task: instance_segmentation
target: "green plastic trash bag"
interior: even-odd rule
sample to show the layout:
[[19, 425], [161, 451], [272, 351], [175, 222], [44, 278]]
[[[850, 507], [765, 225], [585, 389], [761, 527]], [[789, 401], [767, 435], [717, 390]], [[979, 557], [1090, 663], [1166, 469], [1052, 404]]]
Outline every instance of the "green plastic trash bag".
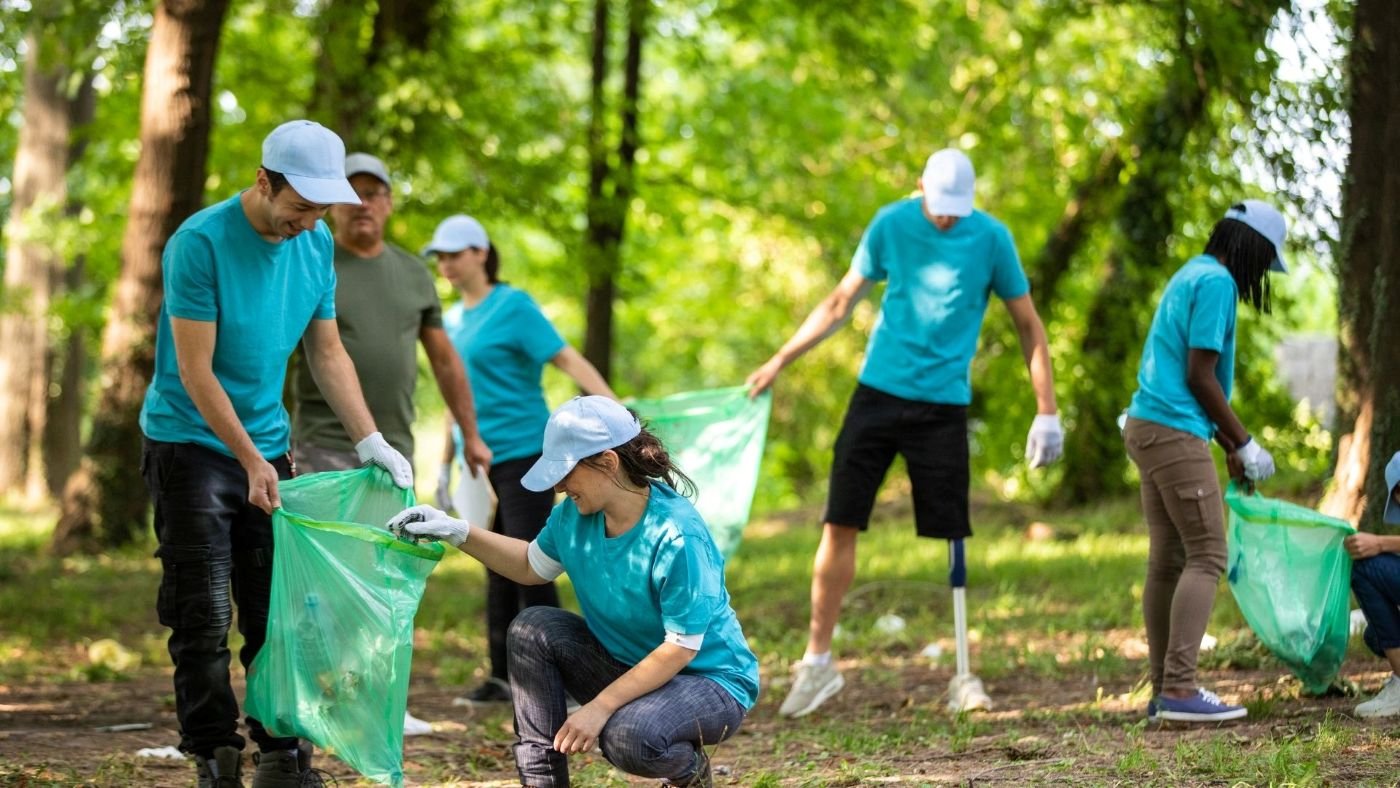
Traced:
[[696, 482], [698, 489], [696, 507], [707, 523], [722, 554], [727, 558], [737, 549], [747, 522], [757, 484], [771, 407], [771, 395], [768, 391], [753, 400], [748, 397], [748, 387], [741, 386], [683, 393], [657, 399], [636, 400], [629, 403], [667, 447], [678, 467]]
[[248, 672], [247, 711], [275, 736], [304, 738], [353, 767], [367, 778], [397, 786], [403, 783], [403, 726], [412, 654], [413, 622], [427, 579], [445, 551], [439, 543], [413, 544], [397, 539], [382, 526], [390, 517], [413, 504], [413, 492], [394, 487], [387, 472], [373, 465], [358, 470], [312, 474], [279, 483], [282, 506], [273, 513], [274, 551], [272, 586], [266, 640]]
[[1232, 483], [1224, 496], [1230, 512], [1228, 534], [1229, 553], [1228, 580], [1241, 612], [1259, 640], [1299, 678], [1309, 693], [1318, 694], [1325, 692], [1340, 669], [1348, 645], [1351, 558], [1343, 547], [1343, 539], [1356, 531], [1349, 523], [1288, 502], [1240, 492]]

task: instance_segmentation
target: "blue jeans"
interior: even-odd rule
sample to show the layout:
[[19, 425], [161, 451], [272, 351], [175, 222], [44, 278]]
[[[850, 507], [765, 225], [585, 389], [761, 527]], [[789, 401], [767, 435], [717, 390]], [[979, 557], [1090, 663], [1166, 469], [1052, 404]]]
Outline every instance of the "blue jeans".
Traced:
[[1365, 614], [1368, 624], [1364, 634], [1365, 643], [1376, 655], [1384, 657], [1385, 650], [1400, 648], [1400, 554], [1383, 553], [1367, 559], [1356, 561], [1352, 569], [1352, 589], [1359, 605]]
[[[569, 782], [567, 757], [553, 749], [553, 738], [567, 718], [566, 693], [586, 704], [632, 667], [614, 659], [588, 628], [584, 618], [562, 609], [536, 606], [520, 612], [511, 627], [509, 637], [510, 676], [518, 741], [514, 748], [518, 770], [523, 786], [568, 788]], [[598, 740], [604, 757], [617, 768], [629, 774], [683, 783], [692, 777], [698, 765], [697, 749], [722, 742], [737, 732], [746, 712], [724, 687], [708, 678], [681, 673], [657, 689], [623, 706], [609, 719]]]
[[[140, 469], [155, 505], [154, 527], [160, 545], [156, 553], [163, 567], [156, 608], [160, 622], [171, 629], [167, 647], [173, 661], [176, 710], [181, 729], [181, 750], [207, 758], [217, 746], [243, 748], [245, 741], [237, 731], [239, 707], [230, 682], [228, 636], [234, 602], [238, 609], [238, 625], [245, 641], [238, 657], [246, 670], [264, 643], [271, 589], [273, 540], [270, 516], [248, 503], [248, 475], [235, 459], [196, 444], [163, 442], [146, 439]], [[296, 748], [298, 739], [272, 737], [255, 718], [246, 719], [251, 737], [262, 751]], [[287, 457], [272, 461], [282, 479], [292, 476]]]

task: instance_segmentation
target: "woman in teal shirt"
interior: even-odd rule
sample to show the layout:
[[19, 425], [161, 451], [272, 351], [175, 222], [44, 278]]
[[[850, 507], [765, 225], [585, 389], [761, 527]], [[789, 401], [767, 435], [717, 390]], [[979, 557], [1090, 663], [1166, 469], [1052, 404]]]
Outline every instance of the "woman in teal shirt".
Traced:
[[[499, 500], [491, 529], [515, 538], [531, 540], [543, 526], [555, 499], [552, 491], [532, 492], [521, 487], [520, 478], [539, 456], [549, 411], [541, 385], [544, 364], [551, 363], [570, 376], [585, 393], [616, 397], [592, 364], [567, 344], [529, 295], [499, 280], [500, 256], [481, 224], [472, 217], [457, 214], [440, 223], [424, 253], [435, 253], [440, 272], [458, 291], [462, 299], [443, 314], [444, 328], [468, 369], [481, 438], [494, 455], [488, 474]], [[535, 605], [558, 606], [554, 585], [523, 586], [495, 573], [488, 573], [487, 608], [490, 677], [466, 697], [475, 702], [510, 701], [505, 639], [510, 625], [520, 611]], [[439, 479], [437, 500], [440, 507], [449, 508], [452, 465], [458, 439], [449, 440]]]
[[[515, 705], [517, 767], [523, 786], [568, 786], [568, 756], [598, 747], [609, 762], [625, 772], [687, 786], [712, 785], [705, 747], [724, 741], [736, 732], [760, 690], [758, 663], [745, 638], [725, 587], [724, 562], [698, 512], [674, 487], [694, 488], [675, 467], [663, 445], [624, 406], [602, 396], [577, 397], [559, 408], [548, 420], [542, 455], [521, 481], [530, 490], [555, 490], [566, 495], [533, 542], [480, 531], [429, 506], [415, 506], [392, 519], [388, 527], [397, 534], [446, 540], [495, 571], [526, 584], [544, 584], [567, 572], [576, 590], [582, 615], [540, 606], [520, 613], [509, 632], [510, 676]], [[567, 712], [566, 693], [584, 704], [571, 714]]]
[[1211, 610], [1219, 576], [1227, 563], [1221, 491], [1209, 444], [1212, 438], [1224, 448], [1232, 476], [1261, 481], [1274, 473], [1273, 459], [1248, 433], [1228, 404], [1233, 382], [1237, 301], [1243, 300], [1262, 312], [1269, 312], [1268, 270], [1285, 271], [1281, 256], [1285, 233], [1285, 219], [1268, 204], [1250, 199], [1231, 208], [1213, 230], [1203, 254], [1191, 259], [1169, 280], [1156, 311], [1141, 358], [1137, 390], [1128, 409], [1124, 433], [1128, 453], [1140, 471], [1142, 504], [1149, 531], [1148, 571], [1142, 599], [1154, 696], [1148, 707], [1148, 718], [1188, 722], [1215, 722], [1246, 717], [1246, 708], [1226, 703], [1196, 683], [1197, 655]]

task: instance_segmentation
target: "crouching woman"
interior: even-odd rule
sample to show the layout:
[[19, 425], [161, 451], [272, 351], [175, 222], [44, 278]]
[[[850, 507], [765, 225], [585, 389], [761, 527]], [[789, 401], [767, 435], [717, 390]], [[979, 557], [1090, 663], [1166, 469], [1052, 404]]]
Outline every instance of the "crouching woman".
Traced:
[[[725, 587], [724, 563], [699, 513], [677, 489], [692, 493], [694, 485], [673, 464], [663, 445], [623, 406], [605, 396], [576, 397], [554, 412], [547, 423], [542, 455], [520, 481], [527, 489], [565, 493], [536, 539], [528, 542], [470, 526], [429, 506], [414, 506], [390, 520], [389, 528], [397, 534], [446, 540], [500, 574], [522, 584], [542, 584], [568, 573], [583, 616], [557, 608], [531, 607], [518, 614], [508, 633], [509, 670], [518, 739], [514, 753], [523, 786], [568, 786], [568, 756], [598, 747], [606, 759], [624, 772], [681, 786], [711, 785], [709, 762], [704, 748], [733, 736], [756, 699], [759, 687], [758, 662], [747, 644]], [[584, 704], [569, 715], [566, 695]]]

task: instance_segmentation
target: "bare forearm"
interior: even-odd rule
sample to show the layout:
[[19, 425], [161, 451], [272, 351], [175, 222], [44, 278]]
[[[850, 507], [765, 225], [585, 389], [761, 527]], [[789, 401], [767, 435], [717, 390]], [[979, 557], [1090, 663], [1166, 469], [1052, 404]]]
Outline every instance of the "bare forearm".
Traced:
[[460, 360], [455, 363], [447, 362], [434, 362], [433, 371], [440, 392], [453, 418], [460, 427], [464, 436], [470, 437], [478, 434], [474, 399]]
[[1038, 319], [1026, 325], [1018, 325], [1018, 336], [1037, 402], [1037, 414], [1057, 414], [1057, 403], [1054, 389], [1053, 372], [1046, 334], [1042, 323]]
[[474, 526], [460, 547], [462, 551], [475, 558], [492, 571], [522, 585], [537, 585], [548, 582], [535, 573], [528, 561], [528, 542]]
[[1236, 450], [1248, 441], [1248, 432], [1231, 408], [1219, 383], [1212, 374], [1208, 376], [1194, 375], [1188, 377], [1188, 387], [1207, 415], [1217, 427], [1217, 431], [1222, 439], [1221, 444], [1228, 450]]
[[572, 347], [567, 346], [551, 359], [553, 364], [572, 379], [585, 394], [603, 396], [616, 400], [616, 395], [594, 365]]
[[343, 349], [314, 352], [307, 348], [309, 367], [318, 388], [341, 422], [353, 442], [358, 442], [376, 430], [374, 421], [366, 405], [353, 363]]
[[180, 369], [181, 381], [200, 414], [216, 435], [240, 463], [246, 466], [252, 462], [264, 459], [238, 417], [233, 405], [226, 392], [211, 369]]
[[692, 661], [697, 652], [669, 643], [663, 643], [642, 660], [604, 689], [594, 700], [611, 713], [634, 700], [660, 687], [673, 678]]

